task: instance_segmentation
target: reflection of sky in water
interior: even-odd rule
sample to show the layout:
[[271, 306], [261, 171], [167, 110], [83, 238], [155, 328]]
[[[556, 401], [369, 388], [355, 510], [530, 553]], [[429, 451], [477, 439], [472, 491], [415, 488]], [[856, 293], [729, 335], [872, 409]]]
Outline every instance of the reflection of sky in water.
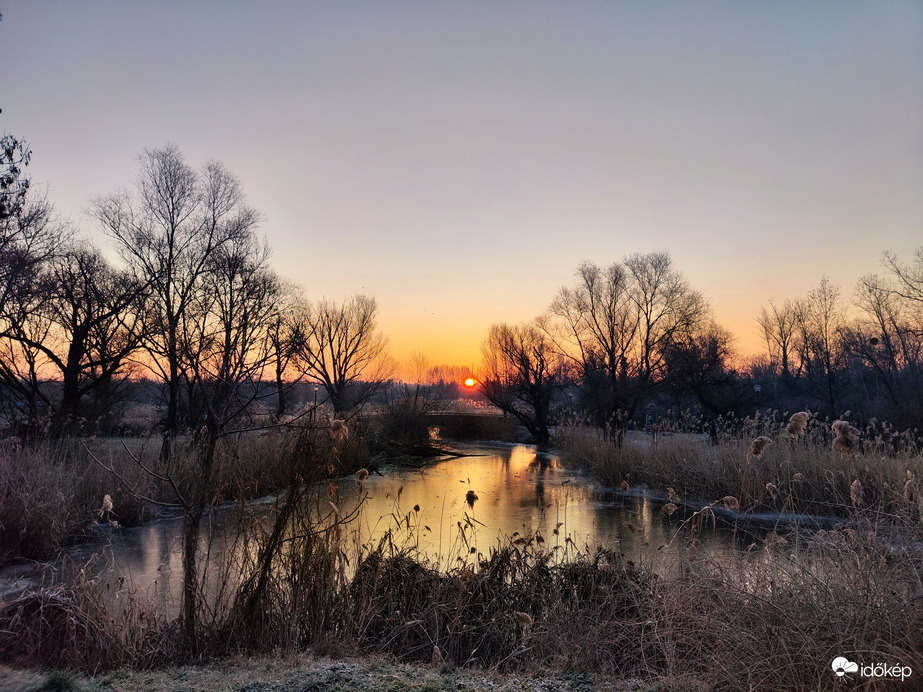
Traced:
[[[653, 566], [661, 565], [666, 555], [686, 549], [685, 531], [676, 534], [682, 522], [679, 512], [672, 517], [659, 514], [665, 502], [644, 497], [627, 497], [597, 488], [585, 473], [562, 466], [556, 455], [525, 446], [473, 446], [465, 449], [471, 456], [441, 462], [421, 470], [394, 470], [385, 477], [372, 476], [365, 484], [369, 494], [361, 522], [359, 541], [376, 540], [409, 514], [412, 532], [405, 525], [393, 531], [399, 545], [406, 541], [431, 558], [441, 556], [443, 564], [452, 564], [467, 548], [459, 539], [459, 521], [464, 525], [466, 515], [476, 521], [475, 530], [467, 530], [468, 543], [483, 553], [516, 532], [525, 536], [539, 531], [547, 547], [564, 546], [568, 536], [580, 550], [600, 546], [619, 550], [628, 559]], [[720, 552], [732, 550], [730, 536], [720, 530], [713, 536], [710, 529], [698, 537], [705, 545]], [[464, 503], [467, 491], [472, 490], [479, 496], [472, 510]], [[419, 514], [413, 511], [415, 504], [420, 506]]]
[[[516, 533], [528, 536], [538, 531], [545, 539], [545, 547], [562, 554], [569, 536], [578, 549], [614, 548], [635, 562], [659, 569], [676, 562], [671, 558], [685, 550], [688, 544], [680, 511], [669, 518], [659, 512], [666, 501], [640, 497], [629, 497], [596, 488], [585, 472], [563, 467], [555, 455], [529, 446], [467, 445], [462, 450], [471, 455], [443, 461], [421, 469], [388, 469], [385, 476], [372, 475], [365, 483], [369, 495], [359, 521], [352, 526], [352, 545], [378, 540], [392, 527], [396, 545], [418, 548], [424, 556], [450, 567], [473, 546], [484, 554]], [[175, 613], [180, 599], [182, 523], [180, 518], [165, 518], [143, 527], [114, 529], [104, 544], [79, 547], [70, 552], [70, 566], [54, 566], [45, 581], [56, 581], [95, 556], [91, 571], [117, 586], [121, 576], [163, 613]], [[220, 561], [225, 527], [231, 536], [239, 514], [233, 507], [218, 509], [216, 521], [203, 524], [203, 549], [213, 534], [212, 557]], [[712, 532], [710, 524], [698, 537], [713, 556], [719, 557], [734, 551], [729, 530]], [[354, 476], [340, 481], [344, 510], [356, 502], [358, 486]], [[472, 510], [464, 500], [469, 489], [479, 496]], [[466, 530], [467, 545], [460, 537], [459, 522], [475, 526]], [[736, 543], [745, 546], [755, 539], [737, 534]], [[264, 516], [270, 505], [257, 506], [255, 516]], [[411, 529], [405, 522], [409, 513]], [[211, 567], [212, 577], [219, 571]]]

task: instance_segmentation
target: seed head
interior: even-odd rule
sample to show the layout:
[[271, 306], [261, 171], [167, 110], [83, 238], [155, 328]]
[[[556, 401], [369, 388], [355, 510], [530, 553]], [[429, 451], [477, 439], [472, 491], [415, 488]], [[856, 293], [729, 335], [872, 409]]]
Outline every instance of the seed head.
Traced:
[[517, 623], [522, 629], [526, 629], [531, 628], [534, 622], [532, 617], [527, 613], [519, 611], [514, 611], [514, 617]]
[[850, 495], [853, 506], [861, 506], [863, 502], [863, 487], [860, 481], [857, 479], [853, 481], [850, 487]]
[[100, 510], [98, 511], [100, 518], [105, 518], [108, 513], [112, 512], [113, 508], [113, 503], [110, 495], [105, 493]]
[[803, 411], [794, 414], [791, 416], [790, 421], [786, 429], [792, 435], [797, 438], [804, 434], [808, 422], [810, 418], [810, 412]]
[[751, 456], [757, 458], [761, 457], [763, 451], [773, 442], [769, 437], [761, 436], [754, 439], [751, 443], [749, 451]]

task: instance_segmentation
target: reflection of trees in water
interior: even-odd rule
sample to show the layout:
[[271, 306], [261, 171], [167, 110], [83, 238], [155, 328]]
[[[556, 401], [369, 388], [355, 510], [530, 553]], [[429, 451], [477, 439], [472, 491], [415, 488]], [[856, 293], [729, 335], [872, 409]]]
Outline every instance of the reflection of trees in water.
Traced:
[[[476, 510], [478, 544], [482, 546], [504, 540], [514, 533], [541, 531], [547, 547], [564, 546], [569, 536], [578, 550], [600, 546], [616, 549], [628, 559], [654, 568], [689, 545], [683, 522], [694, 511], [685, 507], [669, 517], [659, 513], [666, 500], [601, 493], [577, 474], [561, 468], [556, 457], [524, 447], [494, 449], [487, 447], [470, 451], [485, 454], [437, 464], [422, 472], [393, 470], [383, 477], [375, 476], [365, 481], [369, 496], [352, 542], [365, 544], [379, 540], [392, 526], [392, 517], [409, 515], [415, 530], [404, 527], [398, 533], [434, 559], [441, 548], [446, 564], [453, 561], [459, 521], [464, 522], [464, 494], [471, 488], [480, 498]], [[173, 616], [179, 611], [181, 581], [181, 521], [169, 519], [114, 534], [111, 546], [112, 559], [99, 559], [99, 570], [108, 569], [102, 577], [114, 585], [121, 575], [135, 583], [136, 590], [163, 613]], [[209, 579], [202, 587], [208, 589], [228, 560], [241, 559], [241, 553], [254, 547], [233, 542], [238, 521], [261, 522], [271, 513], [271, 506], [251, 505], [243, 516], [234, 507], [216, 510], [214, 523], [203, 527], [203, 541], [213, 537]], [[732, 553], [730, 528], [722, 530], [720, 523], [714, 536], [709, 523], [697, 537], [716, 556]], [[342, 510], [351, 511], [349, 502], [344, 501]], [[228, 552], [227, 561], [216, 555]], [[626, 522], [633, 524], [634, 532], [626, 528]]]
[[531, 467], [538, 466], [535, 491], [536, 505], [543, 510], [546, 504], [545, 497], [545, 477], [548, 469], [551, 464], [551, 460], [545, 455], [537, 455], [530, 464]]

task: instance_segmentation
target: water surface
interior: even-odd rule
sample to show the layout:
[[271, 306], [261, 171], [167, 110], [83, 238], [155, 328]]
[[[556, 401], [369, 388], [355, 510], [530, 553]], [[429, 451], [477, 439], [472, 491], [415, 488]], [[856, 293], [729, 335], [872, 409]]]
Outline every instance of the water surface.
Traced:
[[[521, 537], [532, 537], [561, 559], [602, 546], [622, 554], [624, 559], [655, 570], [680, 565], [690, 544], [690, 518], [696, 507], [683, 507], [669, 517], [661, 511], [667, 501], [637, 487], [625, 493], [598, 486], [585, 471], [564, 467], [556, 453], [531, 446], [488, 443], [461, 446], [464, 456], [439, 461], [424, 468], [386, 468], [381, 476], [374, 474], [361, 486], [354, 476], [340, 481], [341, 509], [346, 514], [362, 497], [362, 509], [347, 535], [351, 546], [380, 541], [389, 531], [394, 545], [412, 548], [427, 559], [447, 567], [488, 554], [490, 549]], [[13, 568], [0, 578], [0, 599], [35, 584], [60, 582], [80, 569], [105, 581], [115, 598], [128, 587], [148, 599], [166, 614], [175, 613], [179, 602], [182, 565], [182, 518], [168, 515], [142, 527], [105, 529], [99, 541], [70, 550], [65, 560], [36, 569]], [[237, 521], [268, 521], [273, 517], [274, 498], [267, 498], [253, 505], [256, 511], [243, 515], [233, 506], [218, 507], [204, 524], [202, 545], [216, 565], [228, 556]], [[719, 559], [731, 558], [759, 538], [746, 532], [727, 514], [714, 525], [707, 521], [695, 536], [702, 550]]]

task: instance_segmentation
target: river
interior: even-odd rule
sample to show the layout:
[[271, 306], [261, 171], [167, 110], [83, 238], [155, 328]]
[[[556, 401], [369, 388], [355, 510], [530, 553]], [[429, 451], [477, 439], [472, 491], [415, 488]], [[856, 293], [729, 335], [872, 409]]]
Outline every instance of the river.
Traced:
[[[628, 493], [598, 486], [585, 471], [564, 466], [556, 453], [531, 446], [482, 443], [460, 446], [463, 456], [442, 460], [421, 468], [385, 467], [382, 475], [372, 474], [361, 488], [355, 476], [341, 480], [342, 512], [348, 512], [365, 490], [363, 506], [348, 535], [353, 546], [379, 541], [390, 529], [395, 543], [412, 548], [428, 560], [449, 567], [519, 537], [533, 537], [563, 560], [578, 550], [590, 552], [601, 546], [620, 552], [625, 559], [657, 571], [681, 564], [689, 545], [688, 527], [696, 506], [684, 506], [670, 516], [661, 511], [668, 501], [644, 488], [629, 489]], [[146, 597], [165, 614], [175, 613], [180, 594], [182, 522], [180, 515], [164, 516], [143, 527], [101, 529], [99, 540], [69, 549], [63, 559], [43, 565], [8, 567], [0, 574], [0, 601], [30, 587], [60, 583], [80, 570], [107, 583], [116, 596], [128, 588]], [[766, 527], [747, 532], [731, 513], [719, 512], [714, 528], [710, 518], [696, 535], [701, 550], [720, 560], [745, 554], [748, 545], [760, 542]], [[240, 514], [233, 505], [216, 509], [202, 533], [211, 539], [211, 556], [219, 557]], [[265, 518], [272, 515], [273, 498], [263, 498], [253, 516]]]

